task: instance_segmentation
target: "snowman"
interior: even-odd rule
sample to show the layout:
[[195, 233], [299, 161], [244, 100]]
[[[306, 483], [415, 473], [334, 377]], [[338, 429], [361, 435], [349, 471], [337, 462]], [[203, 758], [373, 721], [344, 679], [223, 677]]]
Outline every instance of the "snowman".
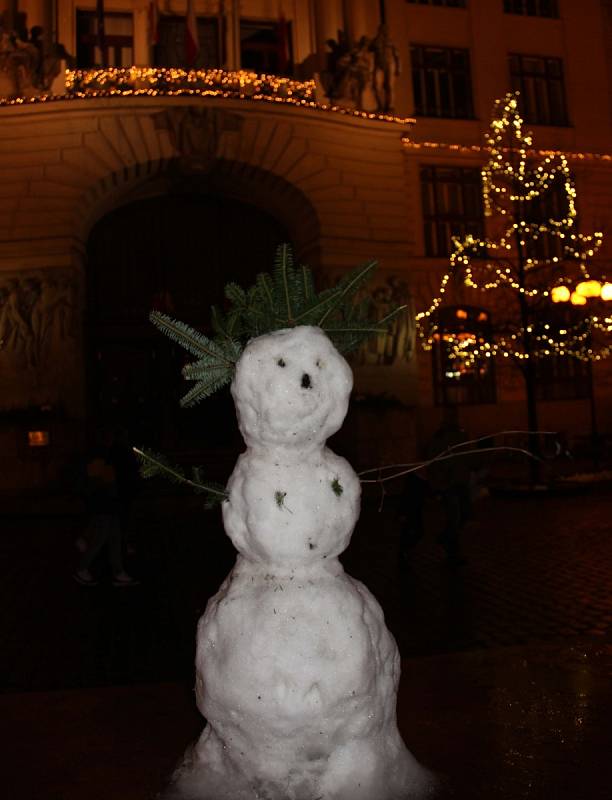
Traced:
[[223, 505], [224, 526], [238, 552], [235, 566], [207, 607], [197, 631], [196, 694], [198, 707], [208, 723], [176, 771], [165, 798], [194, 800], [404, 800], [431, 795], [435, 781], [407, 750], [396, 726], [396, 697], [400, 668], [398, 648], [384, 623], [381, 607], [363, 584], [347, 575], [337, 558], [347, 546], [359, 514], [360, 483], [350, 464], [325, 446], [326, 439], [340, 428], [346, 414], [352, 383], [351, 369], [320, 327], [298, 326], [251, 339], [238, 360], [231, 389], [246, 450], [239, 458], [227, 486], [228, 498]]

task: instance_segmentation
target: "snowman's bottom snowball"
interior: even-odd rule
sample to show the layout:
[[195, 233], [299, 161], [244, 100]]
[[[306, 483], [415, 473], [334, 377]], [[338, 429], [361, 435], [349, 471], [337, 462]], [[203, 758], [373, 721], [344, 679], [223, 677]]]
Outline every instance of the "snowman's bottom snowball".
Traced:
[[396, 727], [395, 706], [400, 664], [396, 644], [386, 627], [380, 606], [364, 585], [346, 575], [336, 558], [322, 567], [282, 576], [272, 575], [240, 558], [216, 596], [211, 599], [198, 628], [197, 683], [198, 706], [209, 722], [198, 742], [191, 748], [175, 774], [166, 800], [410, 800], [432, 795], [435, 782], [407, 750]]
[[438, 779], [419, 764], [405, 748], [392, 762], [385, 751], [384, 742], [353, 741], [338, 747], [328, 760], [322, 777], [313, 781], [313, 773], [321, 771], [315, 765], [293, 765], [285, 781], [281, 783], [263, 780], [255, 776], [247, 782], [245, 776], [228, 774], [223, 745], [211, 727], [207, 726], [198, 742], [190, 749], [173, 777], [172, 784], [159, 800], [423, 800], [436, 797], [439, 785]]

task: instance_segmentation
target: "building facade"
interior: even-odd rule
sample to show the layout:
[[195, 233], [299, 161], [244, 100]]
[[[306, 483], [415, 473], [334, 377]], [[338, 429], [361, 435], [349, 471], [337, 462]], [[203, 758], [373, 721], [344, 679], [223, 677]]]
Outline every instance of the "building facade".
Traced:
[[[332, 282], [348, 268], [374, 257], [381, 264], [373, 294], [379, 312], [401, 302], [409, 308], [401, 324], [354, 356], [357, 398], [350, 433], [362, 464], [411, 459], [430, 436], [447, 405], [458, 405], [463, 424], [475, 435], [525, 426], [524, 389], [519, 372], [506, 362], [478, 376], [454, 375], [441, 351], [423, 352], [416, 342], [414, 313], [429, 304], [447, 267], [452, 235], [487, 232], [480, 191], [480, 169], [487, 156], [483, 146], [495, 99], [520, 89], [523, 115], [540, 150], [565, 152], [576, 184], [580, 231], [602, 231], [605, 239], [594, 266], [603, 277], [612, 255], [612, 160], [609, 47], [612, 25], [611, 3], [592, 0], [388, 0], [384, 3], [355, 0], [264, 0], [179, 2], [38, 0], [3, 3], [3, 41], [0, 62], [0, 354], [0, 449], [4, 456], [0, 487], [34, 486], [57, 480], [63, 465], [102, 419], [123, 417], [139, 440], [181, 453], [222, 450], [227, 432], [221, 400], [210, 415], [200, 410], [177, 413], [181, 356], [149, 328], [147, 310], [157, 308], [205, 326], [208, 306], [222, 301], [222, 286], [230, 279], [249, 285], [256, 273], [269, 268], [276, 243], [291, 241], [298, 259], [313, 266], [323, 284]], [[542, 427], [580, 438], [592, 433], [612, 434], [612, 378], [605, 360], [586, 370], [559, 359], [537, 376]], [[494, 311], [484, 296], [481, 310], [465, 300], [470, 322]]]

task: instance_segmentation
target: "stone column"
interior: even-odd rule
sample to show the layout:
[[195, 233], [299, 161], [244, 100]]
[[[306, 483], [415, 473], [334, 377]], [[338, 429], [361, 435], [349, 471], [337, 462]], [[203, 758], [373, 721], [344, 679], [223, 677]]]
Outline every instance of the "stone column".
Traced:
[[367, 5], [363, 0], [342, 0], [342, 6], [344, 21], [344, 28], [350, 41], [357, 42], [361, 36], [373, 33], [369, 24]]
[[342, 13], [341, 0], [314, 0], [315, 36], [317, 55], [325, 57], [328, 52], [326, 41], [330, 39], [337, 39], [338, 34], [338, 30], [343, 28], [343, 17]]

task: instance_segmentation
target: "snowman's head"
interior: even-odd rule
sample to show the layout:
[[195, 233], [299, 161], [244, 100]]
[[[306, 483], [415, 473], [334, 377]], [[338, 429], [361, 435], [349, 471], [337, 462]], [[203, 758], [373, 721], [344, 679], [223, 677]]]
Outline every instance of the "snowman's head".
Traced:
[[239, 359], [231, 389], [235, 401], [240, 429], [247, 445], [286, 445], [300, 447], [322, 443], [340, 428], [346, 414], [352, 385], [352, 372], [347, 363], [320, 328], [308, 326], [300, 326], [281, 330], [251, 340]]

